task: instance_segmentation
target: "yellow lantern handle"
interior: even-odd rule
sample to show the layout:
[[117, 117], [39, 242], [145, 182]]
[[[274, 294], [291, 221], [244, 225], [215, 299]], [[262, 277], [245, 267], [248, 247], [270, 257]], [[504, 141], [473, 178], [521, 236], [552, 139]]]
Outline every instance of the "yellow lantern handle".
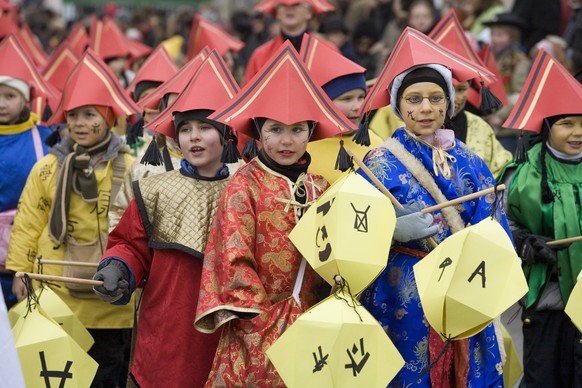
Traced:
[[40, 280], [53, 281], [72, 283], [97, 286], [102, 286], [105, 282], [96, 280], [67, 277], [51, 275], [38, 274], [34, 273], [20, 272], [16, 272], [15, 277], [18, 278], [23, 278], [26, 274], [32, 279]]
[[582, 241], [582, 236], [575, 236], [577, 237], [565, 238], [563, 239], [550, 241], [545, 244], [551, 246], [559, 245], [563, 245], [570, 244], [576, 242]]
[[452, 200], [446, 201], [436, 205], [424, 208], [420, 212], [424, 214], [433, 212], [449, 206], [451, 206], [468, 201], [469, 200], [490, 194], [496, 191], [503, 191], [507, 187], [503, 184], [502, 184], [476, 192], [457, 198]]
[[[386, 197], [390, 199], [394, 207], [403, 208], [403, 205], [398, 202], [398, 201], [389, 191], [377, 178], [369, 168], [353, 153], [350, 149], [346, 148], [347, 153], [362, 170], [373, 182], [377, 187]], [[426, 239], [427, 241], [433, 249], [437, 247], [438, 243], [431, 237]]]
[[54, 265], [69, 266], [90, 267], [97, 268], [99, 264], [100, 263], [83, 262], [79, 262], [60, 260], [55, 260], [43, 259], [39, 257], [38, 259], [37, 257], [37, 262], [38, 264], [47, 265]]

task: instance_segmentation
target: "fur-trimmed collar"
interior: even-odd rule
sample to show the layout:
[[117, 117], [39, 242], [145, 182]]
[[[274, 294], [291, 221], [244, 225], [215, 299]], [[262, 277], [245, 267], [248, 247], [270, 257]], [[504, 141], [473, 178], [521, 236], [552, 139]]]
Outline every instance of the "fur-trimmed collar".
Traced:
[[[439, 188], [431, 175], [419, 160], [406, 150], [404, 146], [395, 138], [389, 138], [380, 146], [389, 150], [410, 172], [432, 197], [437, 204], [444, 203], [448, 200]], [[465, 224], [457, 211], [454, 207], [449, 206], [442, 209], [441, 210], [453, 234], [465, 228]]]

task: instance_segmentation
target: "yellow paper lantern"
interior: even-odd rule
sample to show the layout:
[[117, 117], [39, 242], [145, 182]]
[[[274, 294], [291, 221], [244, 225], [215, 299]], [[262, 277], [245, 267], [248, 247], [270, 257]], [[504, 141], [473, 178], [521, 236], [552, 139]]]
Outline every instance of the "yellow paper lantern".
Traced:
[[403, 359], [383, 329], [372, 315], [348, 294], [339, 293], [332, 295], [300, 316], [266, 352], [268, 356], [287, 386], [293, 387], [385, 387], [404, 365]]
[[579, 331], [582, 331], [582, 272], [577, 276], [577, 281], [571, 293], [565, 308], [565, 311]]
[[12, 330], [25, 381], [28, 387], [47, 387], [51, 386], [76, 387], [89, 387], [99, 366], [56, 322], [48, 317], [41, 307], [37, 306], [31, 312], [19, 318]]
[[[88, 351], [94, 343], [94, 339], [78, 318], [68, 306], [56, 293], [46, 286], [43, 286], [34, 291], [39, 302], [47, 316], [56, 321], [77, 343], [84, 351]], [[9, 310], [8, 314], [11, 326], [14, 326], [20, 317], [26, 314], [27, 310], [27, 300], [25, 299]], [[14, 281], [20, 281], [18, 278]]]
[[347, 281], [353, 294], [359, 293], [375, 279], [386, 266], [396, 219], [394, 209], [389, 200], [377, 189], [357, 173], [352, 172], [334, 183], [309, 209], [302, 217], [289, 235], [290, 239], [317, 273], [330, 284], [334, 285], [334, 275], [339, 274]]
[[450, 236], [440, 244], [429, 254], [414, 266], [414, 273], [420, 298], [426, 318], [432, 327], [445, 339], [459, 339], [468, 337], [477, 333], [483, 329], [496, 317], [520, 299], [529, 290], [521, 266], [521, 262], [506, 232], [496, 220], [488, 218], [475, 225], [470, 226]]

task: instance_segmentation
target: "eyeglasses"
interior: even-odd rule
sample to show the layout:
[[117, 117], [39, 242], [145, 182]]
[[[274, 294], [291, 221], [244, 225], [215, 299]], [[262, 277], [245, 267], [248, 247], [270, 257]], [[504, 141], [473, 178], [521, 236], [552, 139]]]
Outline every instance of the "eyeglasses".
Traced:
[[446, 98], [444, 95], [434, 95], [428, 96], [414, 95], [410, 95], [412, 96], [402, 97], [408, 103], [412, 105], [420, 105], [424, 99], [428, 99], [431, 105], [439, 105], [445, 102]]

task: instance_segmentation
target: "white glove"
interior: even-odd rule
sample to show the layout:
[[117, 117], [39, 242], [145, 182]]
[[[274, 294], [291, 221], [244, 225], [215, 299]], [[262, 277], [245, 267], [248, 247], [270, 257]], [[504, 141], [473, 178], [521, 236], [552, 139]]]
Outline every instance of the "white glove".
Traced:
[[424, 214], [419, 211], [423, 208], [421, 202], [412, 202], [407, 204], [402, 208], [395, 208], [397, 219], [394, 233], [393, 240], [403, 243], [415, 240], [423, 239], [432, 236], [438, 232], [438, 225], [433, 225], [433, 216], [429, 213]]

